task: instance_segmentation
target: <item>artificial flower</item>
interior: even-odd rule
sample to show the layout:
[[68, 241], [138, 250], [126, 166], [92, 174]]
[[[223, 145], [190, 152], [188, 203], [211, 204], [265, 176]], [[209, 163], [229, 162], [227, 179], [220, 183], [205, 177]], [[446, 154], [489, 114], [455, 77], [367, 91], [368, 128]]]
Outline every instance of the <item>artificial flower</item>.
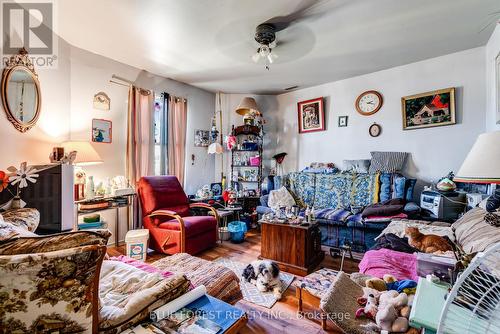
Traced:
[[0, 192], [1, 192], [8, 187], [9, 179], [9, 175], [3, 171], [0, 171]]
[[18, 170], [12, 166], [8, 168], [8, 171], [12, 173], [9, 179], [12, 185], [18, 184], [18, 188], [24, 188], [28, 186], [28, 182], [35, 183], [38, 176], [37, 171], [34, 167], [28, 166], [26, 162], [23, 162]]

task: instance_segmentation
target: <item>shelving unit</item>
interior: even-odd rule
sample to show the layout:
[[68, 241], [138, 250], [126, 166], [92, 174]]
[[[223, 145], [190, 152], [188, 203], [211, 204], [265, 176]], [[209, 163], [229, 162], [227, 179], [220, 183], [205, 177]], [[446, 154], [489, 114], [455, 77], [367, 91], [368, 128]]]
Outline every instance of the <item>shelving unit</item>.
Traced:
[[[262, 149], [263, 139], [262, 130], [260, 126], [245, 125], [235, 127], [233, 125], [232, 133], [237, 139], [237, 143], [241, 145], [244, 141], [250, 137], [254, 138], [258, 149], [236, 149], [232, 150], [231, 165], [231, 184], [236, 185], [238, 190], [253, 189], [260, 195], [261, 191], [261, 184], [263, 169]], [[241, 157], [247, 156], [248, 158], [257, 155], [260, 157], [259, 165], [252, 166], [251, 164], [243, 165], [241, 161], [246, 160]], [[256, 179], [245, 179], [241, 177], [245, 175], [245, 171], [257, 171]], [[246, 188], [245, 185], [252, 185], [256, 183], [256, 186]], [[233, 178], [237, 173], [238, 179]]]

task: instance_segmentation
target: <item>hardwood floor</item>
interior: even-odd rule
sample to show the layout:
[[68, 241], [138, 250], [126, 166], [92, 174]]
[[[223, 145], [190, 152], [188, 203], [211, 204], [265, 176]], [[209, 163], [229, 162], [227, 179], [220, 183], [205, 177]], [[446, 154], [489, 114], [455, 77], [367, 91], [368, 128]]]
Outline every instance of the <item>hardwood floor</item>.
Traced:
[[[298, 300], [295, 296], [295, 289], [293, 283], [283, 295], [283, 298], [279, 301], [270, 309], [263, 307], [241, 300], [235, 306], [247, 312], [249, 320], [247, 326], [239, 332], [242, 334], [252, 333], [279, 334], [277, 333], [295, 334], [299, 334], [338, 333], [342, 332], [339, 330], [335, 330], [333, 323], [328, 322], [328, 331], [322, 331], [318, 313], [314, 320], [304, 319], [299, 317], [297, 311]], [[260, 253], [260, 233], [253, 231], [249, 231], [247, 235], [246, 241], [240, 244], [234, 244], [230, 242], [225, 242], [212, 249], [205, 251], [197, 256], [210, 261], [220, 258], [231, 258], [240, 262], [250, 262], [256, 259]], [[325, 254], [325, 258], [320, 266], [338, 270], [340, 266], [340, 258], [332, 258], [329, 254]], [[353, 272], [358, 271], [358, 262], [346, 259], [344, 263], [344, 271], [349, 272]], [[125, 253], [125, 246], [118, 247], [110, 247], [107, 253], [111, 256], [117, 256]], [[147, 262], [151, 263], [165, 256], [165, 255], [154, 252], [149, 252]], [[311, 315], [315, 315], [315, 311], [304, 304], [304, 311]]]

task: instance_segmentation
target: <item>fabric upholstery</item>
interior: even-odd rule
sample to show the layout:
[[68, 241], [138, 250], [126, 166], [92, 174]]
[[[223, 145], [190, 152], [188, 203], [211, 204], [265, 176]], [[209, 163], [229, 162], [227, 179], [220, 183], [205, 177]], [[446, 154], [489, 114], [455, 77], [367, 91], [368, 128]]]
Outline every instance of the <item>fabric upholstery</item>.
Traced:
[[320, 174], [316, 176], [316, 187], [314, 193], [314, 200], [313, 204], [316, 209], [332, 208], [330, 209], [348, 208], [350, 204], [350, 198], [353, 181], [353, 174], [349, 173], [337, 173], [339, 174], [325, 175]]
[[233, 271], [221, 265], [196, 257], [191, 256], [185, 253], [181, 253], [166, 257], [152, 263], [152, 265], [162, 270], [166, 270], [185, 275], [195, 287], [203, 284], [207, 289], [207, 293], [212, 296], [228, 303], [233, 304], [243, 298], [239, 283], [240, 279]]
[[294, 172], [288, 174], [287, 181], [289, 185], [288, 187], [297, 204], [298, 205], [304, 208], [308, 206], [312, 207], [314, 205], [315, 187], [317, 176], [312, 173], [304, 173]]
[[369, 159], [360, 159], [356, 160], [344, 160], [343, 163], [343, 167], [345, 171], [350, 171], [358, 173], [368, 173], [371, 160]]
[[106, 246], [96, 245], [85, 246], [51, 252], [13, 255], [0, 255], [0, 275], [2, 283], [0, 287], [0, 327], [7, 333], [19, 332], [24, 333], [43, 333], [58, 330], [62, 333], [96, 333], [98, 322], [98, 304], [97, 300], [99, 272], [106, 250]]
[[492, 226], [485, 222], [484, 218], [487, 213], [488, 212], [480, 208], [474, 208], [466, 213], [458, 220], [452, 224], [452, 229], [455, 231], [456, 241], [463, 250], [468, 254], [486, 250], [495, 244], [500, 242], [500, 230], [498, 227]]
[[408, 153], [406, 152], [371, 152], [372, 157], [369, 171], [370, 173], [381, 172], [385, 172], [392, 173], [401, 171], [403, 169]]
[[[142, 221], [144, 227], [150, 231], [150, 246], [157, 251], [167, 254], [174, 254], [183, 251], [193, 254], [198, 253], [215, 245], [217, 241], [217, 220], [212, 216], [191, 216], [188, 199], [181, 185], [175, 176], [149, 176], [140, 178], [138, 185], [138, 193], [141, 205], [143, 218]], [[173, 211], [183, 219], [185, 228], [185, 234], [183, 237], [180, 223], [175, 219], [170, 216], [163, 216], [149, 217], [150, 214], [157, 210], [168, 210]], [[185, 249], [181, 248], [184, 239]]]
[[351, 190], [351, 194], [350, 203], [351, 207], [363, 207], [379, 202], [379, 190], [380, 186], [379, 181], [379, 173], [370, 174], [366, 173], [357, 173], [353, 175], [353, 182]]
[[159, 273], [152, 273], [140, 270], [128, 264], [118, 261], [104, 261], [102, 267], [100, 276], [99, 293], [101, 308], [99, 312], [99, 331], [109, 333], [118, 333], [125, 329], [129, 328], [149, 318], [150, 312], [176, 298], [184, 294], [189, 290], [190, 284], [186, 277], [181, 274], [176, 274], [166, 278]]
[[392, 198], [395, 199], [397, 198], [406, 199], [406, 178], [400, 174], [393, 174], [392, 181]]
[[38, 210], [33, 208], [23, 208], [19, 209], [14, 209], [6, 211], [2, 213], [3, 219], [6, 222], [10, 223], [15, 226], [21, 227], [31, 232], [35, 232], [39, 224], [40, 218], [40, 214]]
[[380, 202], [383, 202], [388, 200], [391, 199], [392, 189], [391, 190], [392, 182], [391, 184], [392, 178], [392, 174], [390, 173], [381, 173], [379, 178], [380, 182], [380, 189], [379, 198]]
[[326, 268], [322, 268], [304, 277], [299, 277], [293, 282], [294, 286], [307, 290], [310, 294], [321, 299], [334, 282], [338, 273], [338, 271]]

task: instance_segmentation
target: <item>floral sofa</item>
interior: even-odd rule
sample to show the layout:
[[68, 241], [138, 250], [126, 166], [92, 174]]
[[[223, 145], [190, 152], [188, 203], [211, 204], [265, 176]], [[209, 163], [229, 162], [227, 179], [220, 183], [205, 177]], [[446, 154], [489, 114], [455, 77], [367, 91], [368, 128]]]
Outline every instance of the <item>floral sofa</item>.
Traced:
[[[402, 198], [411, 203], [416, 179], [409, 179], [398, 173], [370, 173], [340, 172], [327, 174], [304, 172], [293, 172], [283, 176], [274, 178], [274, 189], [285, 186], [293, 196], [297, 204], [303, 209], [307, 207], [314, 208], [316, 217], [320, 225], [323, 245], [336, 248], [341, 246], [347, 242], [351, 244], [355, 251], [364, 252], [375, 244], [374, 238], [387, 226], [387, 223], [367, 222], [362, 218], [361, 212], [365, 206], [395, 198]], [[260, 215], [273, 211], [267, 205], [267, 194], [261, 198], [261, 205], [256, 209]], [[417, 207], [414, 204], [406, 207]]]

